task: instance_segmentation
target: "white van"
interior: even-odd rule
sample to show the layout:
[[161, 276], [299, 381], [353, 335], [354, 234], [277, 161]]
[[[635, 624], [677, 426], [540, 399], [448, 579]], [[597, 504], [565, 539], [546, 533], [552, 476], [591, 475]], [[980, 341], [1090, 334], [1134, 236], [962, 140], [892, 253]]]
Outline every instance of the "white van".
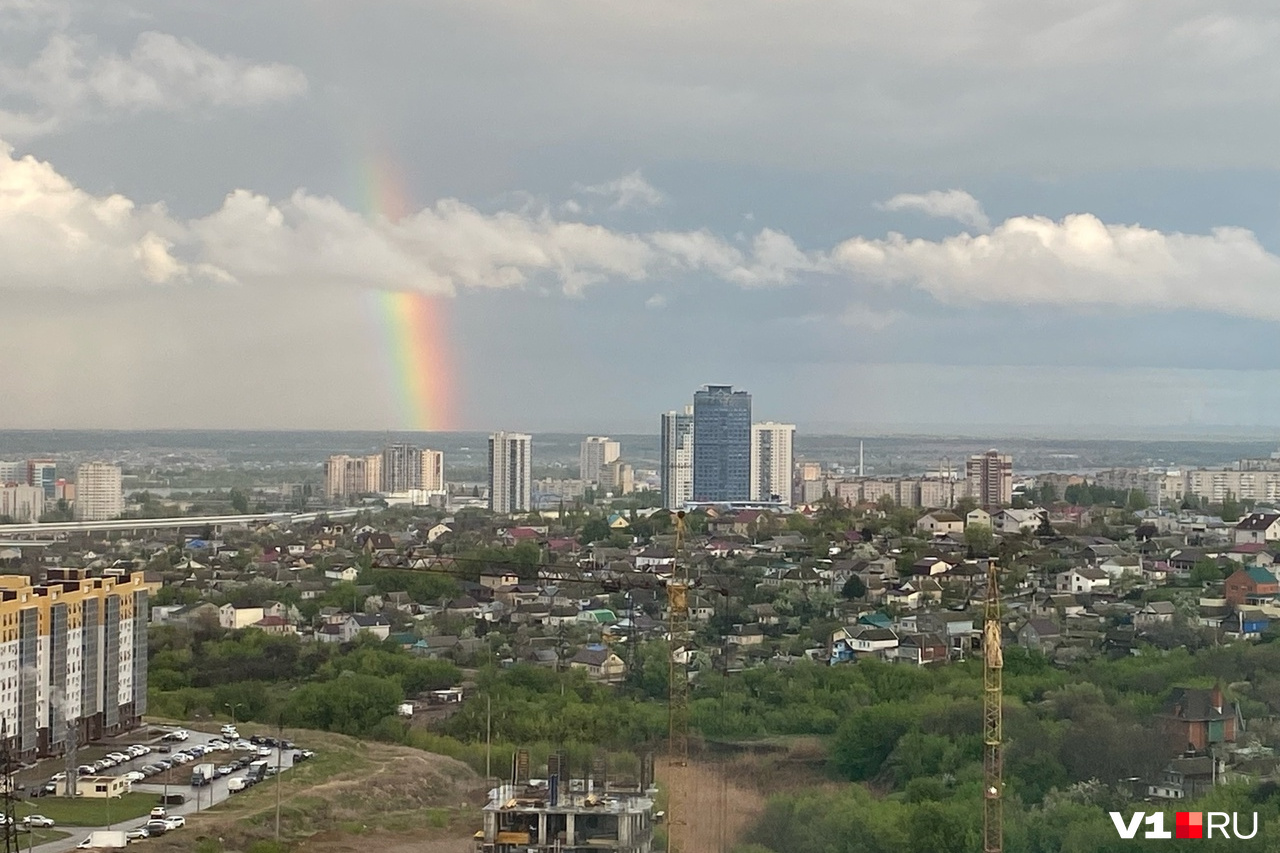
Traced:
[[241, 791], [248, 787], [248, 783], [244, 777], [231, 777], [227, 783], [227, 788], [230, 793], [233, 793]]

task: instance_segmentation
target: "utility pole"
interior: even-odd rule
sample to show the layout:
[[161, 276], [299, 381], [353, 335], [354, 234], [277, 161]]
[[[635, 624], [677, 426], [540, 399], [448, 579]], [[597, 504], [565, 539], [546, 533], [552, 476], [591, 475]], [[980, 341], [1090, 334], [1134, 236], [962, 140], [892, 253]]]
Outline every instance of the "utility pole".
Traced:
[[3, 812], [5, 820], [3, 828], [5, 853], [19, 853], [20, 847], [17, 841], [14, 808], [14, 773], [16, 769], [11, 752], [11, 747], [6, 717], [0, 717], [0, 770], [3, 774]]
[[491, 756], [492, 736], [491, 695], [486, 693], [486, 785], [490, 784], [492, 778], [491, 767]]
[[278, 732], [276, 752], [276, 776], [277, 780], [276, 789], [275, 820], [275, 840], [278, 844], [280, 840], [281, 810], [282, 759], [283, 755], [283, 717], [278, 720]]

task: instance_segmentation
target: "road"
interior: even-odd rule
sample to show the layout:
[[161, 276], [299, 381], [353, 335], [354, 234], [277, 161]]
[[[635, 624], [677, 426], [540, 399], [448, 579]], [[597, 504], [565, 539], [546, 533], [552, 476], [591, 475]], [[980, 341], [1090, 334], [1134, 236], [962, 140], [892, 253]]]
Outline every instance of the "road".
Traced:
[[[136, 792], [155, 793], [158, 805], [161, 794], [182, 794], [188, 798], [185, 804], [167, 807], [169, 815], [189, 815], [217, 804], [232, 796], [227, 787], [228, 780], [246, 773], [241, 770], [201, 788], [172, 784], [167, 786], [136, 782], [131, 789]], [[32, 847], [30, 853], [61, 853], [72, 850], [95, 830], [130, 830], [144, 825], [149, 820], [146, 816], [99, 827], [77, 827], [59, 826], [55, 828], [72, 833], [68, 838]], [[154, 751], [151, 755], [146, 755], [112, 769], [112, 774], [121, 774], [166, 757]], [[292, 768], [292, 750], [286, 750], [282, 756], [279, 749], [273, 749], [270, 756], [260, 756], [274, 767], [279, 760], [281, 773]], [[180, 767], [190, 769], [201, 763], [224, 764], [230, 757], [243, 753], [215, 752]], [[191, 738], [185, 742], [172, 744], [173, 751], [179, 751], [184, 747], [205, 743], [215, 738], [213, 734], [191, 731]], [[153, 740], [130, 741], [154, 746], [162, 741], [158, 738]], [[32, 803], [38, 810], [38, 800]]]

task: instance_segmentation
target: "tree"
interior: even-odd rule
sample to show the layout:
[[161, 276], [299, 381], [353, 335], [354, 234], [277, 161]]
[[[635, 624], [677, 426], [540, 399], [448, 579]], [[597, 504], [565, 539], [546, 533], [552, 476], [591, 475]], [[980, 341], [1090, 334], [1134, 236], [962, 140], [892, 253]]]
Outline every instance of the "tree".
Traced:
[[964, 537], [966, 544], [973, 552], [975, 556], [988, 556], [994, 545], [994, 534], [992, 528], [988, 525], [977, 523], [965, 525], [964, 532]]
[[1223, 579], [1223, 574], [1216, 560], [1209, 558], [1201, 558], [1195, 562], [1190, 573], [1190, 580], [1197, 584], [1219, 581]]
[[230, 490], [230, 504], [233, 511], [238, 514], [247, 514], [249, 510], [249, 504], [247, 495], [237, 489]]
[[579, 537], [579, 543], [583, 545], [588, 545], [595, 542], [607, 539], [611, 534], [611, 529], [605, 520], [601, 518], [591, 518], [584, 524]]
[[1131, 489], [1127, 495], [1126, 504], [1126, 508], [1132, 511], [1138, 511], [1148, 508], [1149, 504], [1145, 492], [1140, 489]]
[[1039, 500], [1042, 505], [1047, 506], [1055, 503], [1058, 499], [1057, 491], [1053, 483], [1045, 481], [1039, 488]]
[[979, 504], [976, 498], [966, 496], [959, 499], [955, 502], [954, 512], [962, 518], [966, 518], [967, 514], [977, 508]]
[[860, 599], [866, 594], [867, 590], [866, 586], [861, 577], [856, 574], [852, 574], [844, 584], [842, 590], [842, 594], [845, 599], [851, 600]]

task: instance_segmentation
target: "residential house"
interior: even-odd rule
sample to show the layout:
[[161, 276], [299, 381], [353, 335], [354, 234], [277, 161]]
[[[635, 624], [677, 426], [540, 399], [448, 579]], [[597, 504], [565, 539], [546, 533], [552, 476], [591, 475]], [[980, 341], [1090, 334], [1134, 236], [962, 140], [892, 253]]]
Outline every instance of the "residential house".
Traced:
[[1280, 513], [1260, 512], [1253, 512], [1238, 522], [1235, 526], [1232, 533], [1232, 539], [1235, 544], [1262, 543], [1280, 541]]
[[479, 581], [481, 586], [489, 589], [496, 590], [507, 587], [516, 585], [520, 583], [520, 578], [517, 573], [509, 571], [485, 570], [480, 575]]
[[237, 608], [230, 604], [224, 604], [218, 610], [219, 624], [221, 628], [236, 630], [252, 626], [263, 619], [265, 614], [262, 607]]
[[1017, 643], [1026, 648], [1049, 654], [1061, 643], [1062, 637], [1061, 632], [1057, 625], [1048, 619], [1032, 617], [1016, 631]]
[[1254, 640], [1259, 639], [1269, 626], [1270, 620], [1264, 608], [1243, 606], [1235, 608], [1234, 612], [1222, 621], [1220, 626], [1225, 636], [1232, 639], [1247, 640]]
[[1275, 598], [1280, 592], [1280, 582], [1270, 570], [1260, 567], [1240, 568], [1225, 580], [1225, 597], [1228, 603], [1236, 607], [1249, 603], [1255, 604]]
[[924, 514], [916, 523], [916, 530], [938, 536], [963, 533], [965, 522], [957, 515], [949, 511], [941, 510]]
[[425, 535], [425, 542], [430, 545], [445, 536], [452, 533], [453, 529], [448, 524], [442, 523], [438, 523], [428, 529]]
[[949, 656], [949, 650], [947, 642], [937, 635], [929, 633], [909, 633], [901, 636], [893, 660], [918, 666], [947, 661]]
[[576, 619], [577, 623], [599, 628], [604, 628], [618, 623], [618, 617], [612, 610], [601, 608], [595, 609], [583, 610], [577, 614]]
[[464, 595], [445, 603], [444, 612], [450, 616], [461, 616], [478, 619], [482, 616], [480, 602], [468, 595]]
[[975, 508], [967, 513], [965, 517], [965, 525], [980, 525], [992, 527], [992, 517], [989, 512], [981, 508]]
[[1041, 508], [1019, 509], [1010, 508], [1000, 510], [991, 516], [991, 521], [993, 529], [1000, 533], [1011, 534], [1035, 531], [1048, 517], [1047, 512]]
[[772, 604], [767, 602], [763, 603], [749, 605], [748, 609], [757, 623], [764, 626], [771, 626], [780, 624], [780, 618]]
[[1206, 752], [1210, 745], [1235, 743], [1241, 718], [1238, 704], [1229, 702], [1225, 699], [1220, 686], [1215, 685], [1212, 689], [1176, 687], [1160, 712], [1160, 720], [1174, 748], [1196, 752]]
[[1198, 798], [1210, 792], [1217, 781], [1223, 776], [1216, 757], [1204, 756], [1182, 757], [1173, 759], [1166, 765], [1157, 781], [1149, 785], [1147, 793], [1149, 797], [1171, 800]]
[[342, 625], [341, 636], [342, 642], [349, 642], [361, 633], [368, 633], [381, 640], [387, 639], [390, 633], [390, 622], [382, 614], [350, 614]]
[[1133, 623], [1139, 629], [1148, 629], [1160, 625], [1172, 624], [1175, 613], [1174, 605], [1168, 601], [1153, 601], [1146, 604], [1134, 614]]
[[673, 566], [675, 562], [675, 556], [671, 549], [655, 545], [641, 550], [635, 557], [635, 568], [640, 571], [652, 571]]
[[1127, 575], [1134, 577], [1141, 577], [1142, 569], [1141, 558], [1135, 555], [1120, 555], [1109, 557], [1101, 561], [1097, 567], [1106, 573], [1112, 580], [1117, 580]]
[[296, 634], [297, 630], [294, 624], [284, 617], [276, 615], [265, 615], [262, 619], [251, 626], [269, 634], [280, 635]]
[[726, 639], [730, 645], [746, 646], [761, 645], [765, 640], [763, 629], [759, 624], [734, 625]]
[[1055, 589], [1060, 592], [1069, 593], [1087, 593], [1099, 588], [1108, 588], [1110, 583], [1110, 578], [1102, 569], [1090, 567], [1070, 569], [1055, 575]]
[[354, 566], [348, 566], [343, 568], [329, 569], [324, 572], [324, 576], [329, 579], [337, 581], [355, 582], [359, 575], [359, 570]]
[[411, 651], [416, 655], [434, 660], [444, 659], [450, 655], [458, 643], [459, 637], [454, 635], [431, 635], [420, 639], [414, 644]]
[[626, 664], [621, 658], [603, 645], [592, 645], [578, 651], [569, 662], [569, 667], [575, 669], [585, 669], [590, 679], [607, 683], [619, 683], [626, 679]]

